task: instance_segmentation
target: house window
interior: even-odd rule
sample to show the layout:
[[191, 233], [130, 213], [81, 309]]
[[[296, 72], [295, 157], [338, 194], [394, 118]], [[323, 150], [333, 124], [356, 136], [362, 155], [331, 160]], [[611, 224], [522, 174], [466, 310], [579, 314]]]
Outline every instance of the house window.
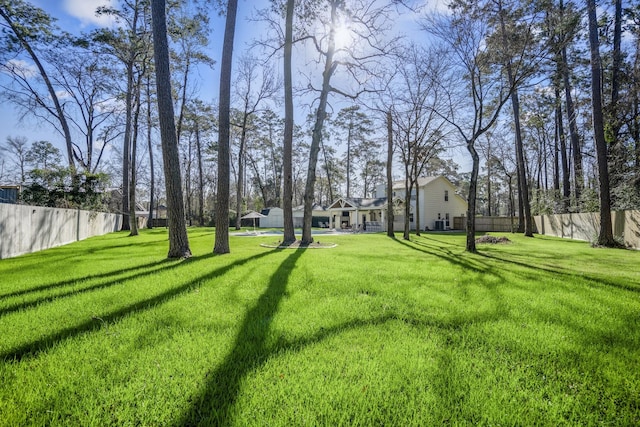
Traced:
[[414, 217], [412, 212], [409, 217], [409, 221], [412, 222], [414, 222]]
[[445, 190], [444, 195], [444, 201], [448, 201], [449, 199], [449, 194], [448, 190]]
[[449, 213], [446, 213], [445, 216], [445, 226], [448, 227], [450, 226], [450, 217]]

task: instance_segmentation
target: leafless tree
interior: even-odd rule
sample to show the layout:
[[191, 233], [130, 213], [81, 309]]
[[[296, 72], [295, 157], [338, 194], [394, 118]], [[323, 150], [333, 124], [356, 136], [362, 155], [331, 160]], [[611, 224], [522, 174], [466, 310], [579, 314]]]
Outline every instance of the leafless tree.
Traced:
[[512, 79], [505, 79], [506, 73], [503, 61], [495, 61], [487, 46], [487, 39], [493, 32], [489, 22], [491, 18], [482, 12], [476, 2], [466, 1], [455, 1], [450, 15], [440, 15], [432, 16], [423, 22], [423, 28], [438, 38], [442, 46], [447, 50], [442, 53], [450, 58], [448, 72], [442, 74], [443, 81], [447, 88], [448, 106], [447, 114], [442, 116], [455, 130], [458, 135], [464, 142], [472, 160], [472, 168], [469, 185], [469, 194], [466, 224], [466, 251], [476, 252], [475, 235], [475, 223], [477, 187], [479, 168], [479, 156], [476, 146], [477, 140], [493, 126], [498, 119], [503, 106], [509, 101], [514, 90], [529, 76], [530, 70], [522, 61], [523, 57], [513, 59], [512, 68]]

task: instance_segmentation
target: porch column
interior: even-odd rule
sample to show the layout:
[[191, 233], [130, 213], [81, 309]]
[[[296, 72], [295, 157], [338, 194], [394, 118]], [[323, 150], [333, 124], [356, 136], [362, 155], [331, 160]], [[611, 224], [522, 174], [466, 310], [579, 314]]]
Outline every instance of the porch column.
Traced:
[[358, 231], [359, 212], [357, 208], [356, 207], [355, 214], [355, 227], [354, 231]]

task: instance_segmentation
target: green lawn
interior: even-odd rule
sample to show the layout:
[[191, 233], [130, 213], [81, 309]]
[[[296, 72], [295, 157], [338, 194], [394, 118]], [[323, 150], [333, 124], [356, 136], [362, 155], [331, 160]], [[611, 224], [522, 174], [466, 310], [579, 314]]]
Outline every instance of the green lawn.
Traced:
[[190, 230], [193, 259], [166, 261], [167, 235], [164, 229], [144, 232], [135, 239], [119, 233], [0, 262], [0, 426], [43, 425], [262, 425], [388, 425], [640, 425], [640, 252], [592, 248], [586, 243], [542, 237], [526, 238], [510, 234], [511, 245], [479, 245], [480, 255], [465, 253], [463, 235], [428, 234], [408, 242], [380, 235], [318, 236], [339, 245], [332, 249], [280, 250], [258, 246], [276, 240], [272, 237], [231, 237], [232, 255], [213, 256], [213, 229]]

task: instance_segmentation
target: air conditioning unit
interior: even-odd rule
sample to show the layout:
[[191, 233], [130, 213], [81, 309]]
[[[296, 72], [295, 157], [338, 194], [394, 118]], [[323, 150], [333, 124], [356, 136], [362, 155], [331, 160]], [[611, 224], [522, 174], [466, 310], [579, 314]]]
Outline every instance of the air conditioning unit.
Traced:
[[444, 231], [445, 223], [443, 220], [436, 220], [435, 223], [435, 230], [440, 231]]

